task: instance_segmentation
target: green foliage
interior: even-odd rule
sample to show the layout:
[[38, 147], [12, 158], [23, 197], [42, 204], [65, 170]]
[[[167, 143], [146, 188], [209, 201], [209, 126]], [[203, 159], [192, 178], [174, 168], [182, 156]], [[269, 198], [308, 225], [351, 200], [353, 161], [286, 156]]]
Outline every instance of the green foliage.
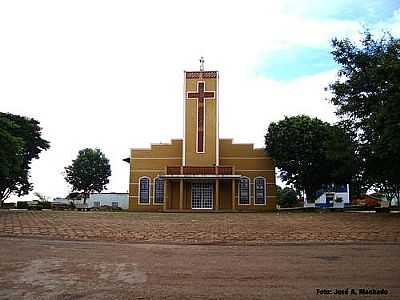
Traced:
[[41, 193], [37, 192], [34, 193], [34, 194], [38, 199], [38, 203], [37, 208], [40, 209], [51, 209], [52, 203], [50, 201], [51, 198]]
[[[280, 206], [281, 207], [294, 207], [297, 205], [298, 201], [298, 196], [296, 192], [293, 188], [287, 187], [286, 186], [283, 190], [281, 187], [277, 186], [277, 191], [278, 203]], [[278, 191], [279, 189], [279, 193]]]
[[50, 148], [49, 142], [41, 138], [41, 129], [39, 126], [39, 122], [33, 119], [7, 113], [0, 113], [0, 139], [1, 143], [0, 152], [0, 205], [13, 193], [19, 196], [26, 195], [32, 190], [33, 186], [29, 181], [30, 174], [30, 164], [33, 159], [38, 159], [41, 152]]
[[15, 209], [16, 207], [16, 203], [15, 203], [9, 202], [11, 203], [3, 203], [2, 208], [5, 209]]
[[17, 201], [17, 209], [28, 209], [29, 207], [28, 202], [26, 201]]
[[340, 66], [337, 80], [329, 86], [333, 94], [331, 101], [337, 108], [337, 114], [341, 119], [341, 123], [352, 132], [357, 143], [357, 152], [361, 166], [358, 180], [384, 192], [389, 199], [400, 195], [400, 76], [400, 41], [389, 34], [385, 34], [379, 39], [374, 39], [370, 32], [366, 31], [360, 45], [356, 44], [347, 39], [340, 40], [334, 39], [332, 43], [334, 49], [332, 53], [335, 60]]
[[82, 198], [82, 194], [79, 192], [72, 192], [67, 195], [66, 199], [73, 200], [81, 200]]
[[282, 192], [282, 188], [278, 185], [276, 185], [276, 195], [278, 199], [279, 202], [279, 200]]
[[79, 191], [83, 193], [85, 203], [91, 192], [101, 192], [109, 182], [108, 176], [111, 176], [111, 170], [109, 161], [99, 149], [93, 149], [87, 148], [80, 151], [77, 157], [70, 166], [65, 167], [66, 174], [65, 179], [68, 183], [72, 185], [72, 191]]
[[351, 138], [339, 127], [333, 126], [316, 118], [311, 118], [301, 114], [300, 116], [288, 117], [276, 123], [271, 123], [266, 134], [265, 139], [266, 150], [273, 159], [280, 170], [280, 176], [282, 180], [288, 184], [293, 185], [296, 190], [301, 191], [305, 191], [308, 198], [312, 200], [312, 196], [323, 184], [332, 183], [341, 183], [349, 181], [355, 172], [353, 168], [353, 156], [354, 150], [351, 142]]
[[22, 170], [22, 161], [23, 139], [16, 137], [11, 134], [12, 129], [17, 125], [6, 118], [0, 116], [0, 139], [1, 143], [0, 152], [0, 177], [2, 182], [14, 174], [19, 174]]

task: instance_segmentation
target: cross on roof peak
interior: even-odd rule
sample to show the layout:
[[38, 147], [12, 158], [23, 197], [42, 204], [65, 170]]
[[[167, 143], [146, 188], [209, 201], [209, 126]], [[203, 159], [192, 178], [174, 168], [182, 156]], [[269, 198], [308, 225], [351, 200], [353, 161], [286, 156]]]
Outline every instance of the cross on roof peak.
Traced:
[[199, 61], [200, 61], [200, 71], [203, 72], [204, 70], [204, 58], [202, 55]]

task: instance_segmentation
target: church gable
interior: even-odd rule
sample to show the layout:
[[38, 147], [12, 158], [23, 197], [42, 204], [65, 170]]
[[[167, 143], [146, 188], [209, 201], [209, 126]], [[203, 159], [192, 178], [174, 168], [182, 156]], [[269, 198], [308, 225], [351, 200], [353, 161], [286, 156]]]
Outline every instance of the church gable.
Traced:
[[249, 143], [233, 143], [233, 139], [219, 139], [219, 155], [221, 160], [227, 158], [237, 157], [246, 158], [259, 158], [266, 159], [270, 160], [271, 158], [267, 156], [263, 148], [254, 148], [254, 145]]
[[171, 143], [157, 144], [151, 144], [151, 148], [141, 148], [131, 149], [131, 159], [140, 158], [161, 158], [165, 157], [166, 158], [177, 157], [182, 158], [182, 139], [173, 139]]
[[263, 148], [254, 148], [252, 144], [235, 144], [232, 139], [220, 139], [220, 159], [221, 165], [230, 165], [234, 166], [235, 174], [239, 174], [248, 178], [254, 181], [255, 177], [261, 176], [266, 179], [268, 185], [273, 186], [273, 191], [271, 191], [271, 196], [273, 196], [275, 192], [275, 165], [273, 161], [265, 152]]

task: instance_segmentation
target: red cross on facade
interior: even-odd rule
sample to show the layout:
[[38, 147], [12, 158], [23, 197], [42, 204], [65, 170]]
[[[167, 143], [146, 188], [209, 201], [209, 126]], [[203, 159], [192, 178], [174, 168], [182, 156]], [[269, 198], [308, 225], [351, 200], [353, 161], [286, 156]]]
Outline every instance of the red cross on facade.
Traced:
[[205, 111], [205, 104], [204, 99], [215, 99], [215, 91], [205, 91], [205, 83], [200, 81], [197, 84], [197, 92], [187, 92], [187, 99], [197, 99], [198, 103], [197, 104], [197, 152], [204, 152], [204, 131]]

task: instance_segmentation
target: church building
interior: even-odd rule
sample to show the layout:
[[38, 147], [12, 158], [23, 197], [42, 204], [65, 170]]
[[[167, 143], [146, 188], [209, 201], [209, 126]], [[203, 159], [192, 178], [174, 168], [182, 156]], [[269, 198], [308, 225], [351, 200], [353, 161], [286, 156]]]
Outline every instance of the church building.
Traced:
[[267, 156], [263, 148], [254, 148], [252, 144], [235, 144], [232, 139], [219, 139], [218, 104], [219, 90], [219, 73], [215, 71], [204, 71], [204, 62], [201, 58], [200, 71], [184, 71], [184, 134], [183, 139], [173, 139], [169, 144], [152, 144], [150, 149], [132, 149], [128, 161], [130, 165], [129, 196], [129, 211], [191, 212], [206, 211], [212, 212], [243, 211], [267, 211], [274, 210], [276, 206], [275, 166], [273, 160]]

